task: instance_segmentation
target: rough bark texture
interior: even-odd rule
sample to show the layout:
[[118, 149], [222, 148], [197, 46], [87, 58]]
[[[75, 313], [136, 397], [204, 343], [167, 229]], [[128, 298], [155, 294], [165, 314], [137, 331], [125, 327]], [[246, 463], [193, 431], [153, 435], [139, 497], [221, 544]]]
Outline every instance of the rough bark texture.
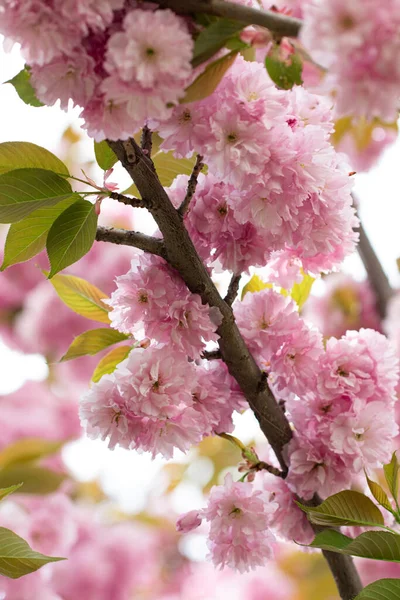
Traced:
[[115, 244], [132, 246], [147, 252], [166, 258], [165, 248], [162, 240], [157, 239], [138, 232], [130, 231], [109, 227], [98, 226], [96, 234], [96, 240], [99, 241], [110, 242]]
[[[157, 176], [152, 162], [143, 152], [133, 139], [108, 143], [134, 181], [159, 227], [162, 234], [166, 261], [176, 269], [191, 291], [200, 295], [203, 302], [220, 310], [223, 320], [218, 330], [220, 337], [219, 344], [221, 355], [231, 374], [236, 380], [260, 424], [262, 430], [273, 449], [284, 473], [288, 472], [285, 457], [285, 447], [292, 437], [291, 429], [282, 409], [276, 401], [268, 386], [267, 375], [260, 370], [245, 343], [236, 324], [231, 306], [221, 297], [197, 253], [185, 228], [181, 217], [170, 201]], [[361, 591], [362, 587], [356, 570], [350, 557], [343, 556], [329, 552], [323, 553], [331, 569], [343, 600], [351, 600]]]

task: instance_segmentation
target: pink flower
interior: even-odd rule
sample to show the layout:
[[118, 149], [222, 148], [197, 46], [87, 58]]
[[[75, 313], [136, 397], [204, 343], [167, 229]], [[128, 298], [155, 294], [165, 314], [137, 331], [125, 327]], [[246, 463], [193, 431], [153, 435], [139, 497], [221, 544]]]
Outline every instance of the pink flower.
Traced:
[[277, 508], [276, 504], [268, 501], [261, 491], [255, 491], [251, 483], [233, 482], [231, 475], [226, 475], [223, 486], [215, 486], [211, 489], [207, 508], [202, 511], [202, 517], [210, 523], [209, 543], [210, 555], [215, 565], [221, 568], [227, 566], [236, 569], [242, 573], [264, 564], [266, 560], [272, 558], [273, 552], [274, 537], [269, 528], [271, 516]]
[[273, 354], [278, 350], [287, 337], [301, 330], [302, 325], [294, 301], [271, 289], [266, 289], [259, 292], [247, 294], [242, 302], [235, 305], [235, 317], [240, 330], [251, 350], [268, 362]]

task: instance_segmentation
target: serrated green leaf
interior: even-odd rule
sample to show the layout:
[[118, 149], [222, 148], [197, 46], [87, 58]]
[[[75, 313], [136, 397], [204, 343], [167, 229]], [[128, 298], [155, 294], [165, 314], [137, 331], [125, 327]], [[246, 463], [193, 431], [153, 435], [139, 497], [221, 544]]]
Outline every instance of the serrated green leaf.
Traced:
[[102, 375], [113, 373], [119, 363], [123, 361], [129, 354], [134, 346], [120, 346], [113, 349], [102, 358], [96, 367], [92, 377], [92, 381], [96, 383], [104, 376]]
[[46, 247], [51, 267], [49, 278], [51, 278], [60, 271], [81, 259], [91, 248], [95, 240], [97, 228], [98, 215], [96, 214], [95, 205], [83, 199], [79, 199], [67, 209], [55, 220], [48, 233]]
[[369, 531], [360, 535], [354, 539], [344, 535], [337, 531], [327, 529], [317, 535], [313, 541], [308, 547], [323, 549], [343, 554], [378, 560], [394, 562], [400, 562], [400, 535], [385, 531]]
[[359, 525], [364, 526], [375, 526], [384, 525], [384, 520], [382, 514], [379, 509], [368, 497], [361, 493], [354, 491], [343, 491], [329, 497], [321, 504], [317, 507], [310, 507], [297, 503], [307, 514], [311, 522], [318, 525], [325, 526]]
[[20, 463], [8, 466], [0, 470], [0, 487], [5, 488], [15, 485], [20, 482], [24, 483], [20, 493], [27, 494], [49, 494], [55, 492], [66, 479], [66, 475], [61, 473], [56, 472], [46, 468], [28, 462], [26, 463]]
[[0, 143], [0, 174], [18, 169], [27, 168], [42, 169], [49, 170], [62, 175], [68, 176], [69, 172], [65, 164], [48, 150], [35, 144], [27, 142], [8, 142]]
[[94, 150], [97, 163], [102, 170], [106, 171], [110, 169], [118, 162], [118, 158], [105, 140], [101, 142], [94, 142]]
[[129, 336], [113, 329], [107, 328], [100, 328], [87, 331], [76, 337], [69, 348], [67, 352], [61, 359], [61, 361], [65, 361], [77, 358], [81, 356], [90, 355], [94, 355], [106, 348], [112, 345], [120, 342], [129, 339]]
[[50, 557], [39, 553], [32, 550], [27, 542], [22, 538], [8, 529], [0, 527], [0, 574], [9, 578], [16, 579], [33, 572], [37, 570], [44, 565], [53, 562], [61, 561], [66, 559], [58, 557]]
[[373, 496], [378, 503], [383, 507], [391, 512], [392, 511], [392, 507], [390, 503], [389, 499], [386, 493], [381, 486], [377, 483], [369, 479], [370, 478], [366, 475], [367, 482], [370, 490]]
[[61, 300], [72, 310], [78, 314], [92, 320], [110, 324], [108, 313], [110, 309], [102, 300], [109, 299], [107, 295], [92, 284], [81, 278], [70, 275], [58, 274], [50, 280]]
[[4, 498], [13, 493], [20, 488], [23, 484], [24, 483], [19, 483], [6, 488], [1, 488], [0, 491], [0, 500], [4, 499]]
[[24, 438], [9, 445], [0, 452], [0, 469], [14, 465], [38, 460], [56, 453], [61, 449], [65, 442], [61, 441], [54, 441], [37, 438]]
[[363, 589], [360, 594], [358, 594], [354, 600], [398, 600], [400, 597], [400, 579], [392, 579], [389, 578], [376, 581], [370, 584]]
[[53, 223], [59, 215], [79, 198], [78, 194], [74, 194], [52, 207], [42, 208], [32, 213], [20, 221], [11, 225], [8, 231], [5, 244], [3, 264], [0, 269], [2, 271], [8, 267], [15, 264], [27, 261], [35, 256], [44, 249], [49, 231]]
[[228, 40], [243, 29], [243, 23], [234, 20], [223, 18], [218, 18], [201, 31], [195, 41], [192, 62], [193, 67], [196, 67], [213, 56], [217, 51], [224, 47]]
[[274, 56], [267, 56], [265, 60], [265, 65], [269, 75], [272, 80], [280, 89], [289, 90], [295, 85], [302, 85], [302, 62], [297, 54], [291, 54], [289, 60], [285, 61]]
[[205, 69], [186, 90], [185, 95], [180, 102], [183, 103], [189, 103], [201, 100], [209, 96], [215, 91], [225, 74], [234, 62], [238, 54], [238, 51], [232, 51], [221, 58], [209, 64]]
[[395, 451], [389, 464], [383, 466], [384, 473], [386, 481], [388, 485], [389, 489], [397, 503], [398, 498], [399, 472], [399, 465], [396, 453]]
[[13, 170], [0, 175], [0, 223], [14, 223], [19, 221], [38, 209], [46, 207], [51, 207], [69, 198], [73, 193], [70, 184], [62, 177], [48, 170], [40, 169], [29, 168]]
[[315, 280], [316, 279], [308, 274], [304, 274], [303, 280], [299, 283], [295, 283], [292, 288], [290, 294], [292, 298], [297, 304], [300, 310], [307, 300], [310, 294], [312, 286]]
[[153, 160], [156, 171], [161, 183], [165, 187], [169, 187], [177, 176], [181, 174], [187, 175], [191, 175], [196, 161], [195, 157], [188, 159], [181, 159], [175, 158], [172, 152], [164, 152], [160, 151], [154, 156]]
[[12, 84], [16, 91], [18, 95], [25, 104], [35, 107], [41, 107], [45, 105], [37, 99], [34, 88], [31, 83], [31, 77], [29, 69], [25, 67], [14, 77], [6, 82], [4, 83]]

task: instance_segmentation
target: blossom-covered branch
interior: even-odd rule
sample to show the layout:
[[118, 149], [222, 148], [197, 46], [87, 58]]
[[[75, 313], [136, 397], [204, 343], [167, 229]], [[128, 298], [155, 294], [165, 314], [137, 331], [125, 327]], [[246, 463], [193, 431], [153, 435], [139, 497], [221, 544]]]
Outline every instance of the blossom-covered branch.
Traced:
[[280, 36], [297, 37], [299, 33], [302, 24], [301, 20], [283, 15], [272, 11], [259, 10], [224, 0], [152, 0], [161, 6], [170, 8], [176, 12], [184, 14], [199, 13], [203, 13], [240, 21], [245, 25], [257, 25], [267, 28], [272, 32]]
[[146, 252], [166, 258], [164, 243], [160, 240], [144, 234], [137, 232], [110, 227], [98, 226], [96, 236], [96, 241], [102, 241], [120, 245], [132, 246]]

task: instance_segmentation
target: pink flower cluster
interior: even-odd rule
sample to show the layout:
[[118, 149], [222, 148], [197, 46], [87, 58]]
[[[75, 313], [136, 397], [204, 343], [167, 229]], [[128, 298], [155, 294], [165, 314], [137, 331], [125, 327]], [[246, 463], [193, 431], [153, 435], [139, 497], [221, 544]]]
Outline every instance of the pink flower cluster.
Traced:
[[384, 121], [392, 122], [397, 120], [400, 82], [400, 67], [397, 58], [400, 54], [400, 42], [398, 34], [400, 23], [400, 6], [398, 0], [389, 0], [382, 5], [378, 0], [356, 0], [350, 3], [345, 0], [312, 0], [304, 4], [304, 25], [301, 32], [301, 38], [307, 50], [311, 52], [312, 57], [323, 66], [329, 68], [329, 78], [331, 86], [335, 91], [336, 108], [339, 114], [355, 114], [369, 118], [378, 117]]
[[23, 55], [31, 68], [32, 81], [38, 97], [44, 104], [53, 105], [59, 98], [62, 109], [67, 109], [70, 100], [83, 108], [82, 116], [89, 134], [99, 140], [106, 138], [117, 139], [127, 137], [142, 127], [144, 121], [150, 117], [163, 119], [170, 115], [172, 106], [177, 104], [184, 91], [192, 72], [191, 63], [193, 42], [185, 21], [170, 10], [154, 10], [154, 5], [139, 2], [127, 3], [122, 0], [67, 0], [40, 1], [0, 0], [0, 32], [12, 41], [21, 43]]
[[287, 481], [292, 490], [307, 498], [317, 491], [324, 496], [334, 493], [350, 485], [352, 478], [364, 469], [373, 469], [390, 460], [394, 439], [398, 433], [395, 415], [396, 388], [398, 380], [398, 360], [392, 346], [381, 333], [362, 328], [359, 332], [350, 331], [340, 339], [331, 338], [327, 343], [326, 350], [316, 365], [314, 379], [309, 381], [309, 391], [303, 397], [288, 399], [287, 406], [297, 433], [290, 445], [290, 469]]
[[192, 511], [179, 519], [177, 525], [178, 530], [184, 533], [188, 533], [198, 527], [204, 519], [210, 523], [208, 544], [211, 559], [215, 565], [221, 568], [227, 566], [235, 569], [242, 573], [258, 566], [262, 566], [267, 560], [273, 557], [273, 547], [275, 539], [270, 529], [270, 524], [278, 507], [276, 503], [269, 501], [265, 494], [259, 490], [255, 490], [253, 484], [246, 482], [233, 482], [231, 475], [226, 475], [223, 486], [214, 486], [210, 493], [207, 507], [200, 511]]
[[222, 364], [216, 370], [194, 364], [182, 353], [172, 352], [170, 347], [151, 346], [146, 350], [139, 348], [133, 350], [128, 358], [120, 364], [113, 375], [106, 375], [81, 398], [80, 407], [81, 422], [90, 438], [107, 440], [110, 448], [117, 446], [151, 452], [153, 456], [160, 454], [167, 458], [171, 458], [175, 447], [185, 452], [193, 445], [198, 444], [205, 436], [232, 430], [232, 414], [235, 409], [241, 409], [244, 404], [243, 396], [239, 393]]
[[[186, 220], [187, 226], [203, 258], [220, 261], [223, 267], [234, 271], [263, 263], [272, 251], [283, 251], [288, 259], [300, 259], [305, 270], [314, 273], [332, 270], [354, 249], [357, 236], [353, 230], [357, 224], [350, 193], [352, 185], [349, 168], [335, 151], [329, 140], [332, 127], [330, 107], [321, 97], [311, 94], [299, 87], [287, 92], [277, 90], [269, 78], [263, 65], [238, 57], [214, 93], [204, 100], [176, 108], [168, 121], [154, 123], [164, 140], [160, 148], [174, 151], [177, 156], [188, 156], [195, 151], [203, 156], [211, 174], [202, 179]], [[183, 194], [183, 184], [180, 179], [170, 191], [176, 205]]]
[[199, 357], [204, 348], [204, 343], [208, 341], [217, 341], [219, 336], [215, 332], [220, 322], [219, 309], [211, 309], [201, 303], [201, 298], [196, 294], [191, 294], [180, 277], [163, 259], [142, 253], [133, 260], [129, 272], [116, 278], [117, 288], [108, 301], [113, 310], [110, 315], [112, 326], [122, 332], [132, 334], [144, 329], [145, 335], [161, 344], [168, 344], [176, 350], [185, 354], [194, 359]]
[[296, 434], [289, 447], [290, 467], [287, 481], [291, 490], [308, 499], [316, 491], [325, 496], [340, 490], [350, 483], [353, 476], [365, 469], [375, 468], [390, 459], [394, 439], [398, 432], [394, 411], [398, 378], [398, 361], [393, 347], [383, 335], [370, 329], [348, 332], [340, 339], [330, 338], [324, 350], [321, 334], [308, 325], [299, 315], [292, 300], [271, 289], [267, 289], [253, 294], [247, 294], [242, 302], [235, 306], [236, 321], [250, 349], [268, 376], [268, 381], [277, 399], [284, 400]]

